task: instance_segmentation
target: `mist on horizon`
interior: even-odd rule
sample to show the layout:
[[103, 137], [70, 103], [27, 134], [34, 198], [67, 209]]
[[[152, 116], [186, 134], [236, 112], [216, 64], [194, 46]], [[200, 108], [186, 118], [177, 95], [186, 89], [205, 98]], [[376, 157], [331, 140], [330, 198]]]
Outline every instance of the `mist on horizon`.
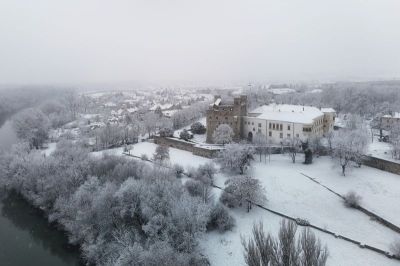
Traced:
[[322, 81], [351, 80], [395, 79], [400, 77], [400, 36], [398, 28], [400, 24], [400, 2], [394, 0], [372, 1], [353, 0], [319, 1], [315, 0], [299, 1], [225, 1], [186, 1], [182, 0], [164, 1], [81, 1], [75, 0], [63, 2], [44, 0], [30, 2], [5, 0], [0, 3], [0, 33], [1, 37], [0, 52], [0, 84], [131, 84], [140, 83], [157, 84], [162, 83], [175, 84], [231, 84], [236, 82], [303, 81], [317, 80]]

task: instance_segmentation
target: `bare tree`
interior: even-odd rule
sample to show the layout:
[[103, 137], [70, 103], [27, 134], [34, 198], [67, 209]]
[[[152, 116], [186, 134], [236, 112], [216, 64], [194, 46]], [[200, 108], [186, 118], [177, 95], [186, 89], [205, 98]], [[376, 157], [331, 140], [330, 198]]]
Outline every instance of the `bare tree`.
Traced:
[[334, 152], [334, 156], [338, 159], [342, 169], [342, 173], [345, 177], [346, 168], [350, 162], [354, 162], [360, 166], [362, 157], [364, 155], [367, 145], [368, 141], [368, 137], [365, 131], [361, 129], [352, 130], [344, 129], [337, 132], [334, 137], [333, 142]]
[[328, 256], [328, 251], [327, 247], [322, 247], [321, 243], [309, 229], [304, 229], [296, 242], [296, 235], [297, 227], [295, 223], [291, 221], [282, 220], [280, 229], [277, 239], [270, 234], [265, 235], [261, 221], [258, 225], [253, 225], [252, 237], [248, 240], [242, 239], [242, 245], [244, 246], [244, 250], [245, 263], [249, 266], [319, 266], [325, 266]]
[[301, 140], [298, 138], [294, 137], [292, 138], [288, 138], [286, 139], [284, 145], [285, 143], [288, 147], [289, 145], [289, 154], [291, 158], [293, 163], [297, 162], [296, 161], [296, 157], [298, 153], [301, 149]]

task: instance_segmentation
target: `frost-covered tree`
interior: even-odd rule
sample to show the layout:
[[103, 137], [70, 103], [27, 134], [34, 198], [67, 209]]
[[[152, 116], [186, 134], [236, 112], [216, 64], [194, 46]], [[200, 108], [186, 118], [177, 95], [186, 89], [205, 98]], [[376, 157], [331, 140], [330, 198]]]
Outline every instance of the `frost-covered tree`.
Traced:
[[195, 180], [186, 182], [186, 187], [191, 195], [201, 197], [201, 198], [205, 204], [211, 201], [213, 197], [211, 186], [213, 184], [214, 176], [216, 172], [214, 165], [210, 163], [208, 163], [199, 166], [196, 170], [192, 170], [191, 177]]
[[238, 176], [240, 177], [229, 178], [225, 183], [225, 188], [223, 193], [221, 196], [220, 201], [229, 207], [246, 206], [247, 212], [249, 212], [252, 207], [252, 203], [260, 204], [264, 204], [266, 201], [266, 191], [262, 186], [259, 180], [246, 176]]
[[143, 125], [145, 130], [149, 137], [150, 137], [156, 132], [157, 126], [157, 122], [160, 118], [158, 115], [153, 112], [149, 112], [145, 114], [142, 119], [143, 119]]
[[350, 162], [354, 162], [358, 165], [361, 165], [362, 156], [364, 155], [367, 147], [368, 141], [368, 136], [365, 131], [361, 129], [351, 130], [348, 129], [338, 130], [333, 139], [334, 156], [338, 159], [342, 169], [342, 174], [345, 176], [346, 167], [348, 166]]
[[225, 124], [222, 124], [218, 126], [213, 133], [213, 139], [214, 143], [221, 144], [226, 144], [232, 142], [234, 134], [233, 130], [232, 129], [229, 125]]
[[225, 169], [242, 174], [245, 172], [250, 165], [251, 160], [253, 160], [253, 156], [254, 152], [253, 148], [247, 145], [234, 143], [232, 144], [225, 145], [225, 149], [221, 150], [218, 155], [217, 162], [219, 162], [223, 167]]
[[172, 128], [165, 127], [165, 128], [160, 129], [159, 131], [159, 135], [162, 137], [172, 137], [174, 132], [173, 132]]
[[282, 220], [278, 236], [278, 237], [268, 234], [266, 235], [263, 229], [263, 224], [261, 223], [253, 225], [252, 237], [248, 240], [242, 239], [242, 244], [245, 250], [244, 255], [246, 265], [251, 266], [279, 265], [292, 266], [325, 266], [329, 253], [327, 247], [322, 247], [320, 240], [316, 238], [314, 234], [307, 228], [303, 230], [296, 240], [296, 235], [297, 227], [295, 222]]
[[41, 110], [33, 108], [29, 108], [22, 111], [15, 116], [13, 120], [13, 125], [15, 129], [18, 138], [29, 143], [30, 147], [38, 149], [41, 148], [43, 144], [48, 138], [48, 132], [50, 128], [50, 124], [48, 119], [46, 116]]
[[153, 155], [153, 160], [160, 163], [164, 162], [165, 160], [169, 160], [169, 147], [165, 145], [158, 145], [156, 149], [154, 154]]

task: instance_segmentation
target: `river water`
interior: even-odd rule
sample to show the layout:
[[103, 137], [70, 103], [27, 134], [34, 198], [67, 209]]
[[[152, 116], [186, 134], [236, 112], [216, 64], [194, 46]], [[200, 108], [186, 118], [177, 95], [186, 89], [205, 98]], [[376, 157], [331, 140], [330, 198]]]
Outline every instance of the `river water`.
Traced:
[[[17, 195], [0, 195], [0, 266], [7, 266], [65, 266], [80, 265], [79, 254], [79, 250], [75, 247], [70, 246], [66, 237], [63, 232], [57, 230], [49, 224], [41, 212], [31, 206]], [[0, 118], [0, 149], [7, 150], [11, 149], [12, 144], [16, 142], [17, 140], [11, 121]]]

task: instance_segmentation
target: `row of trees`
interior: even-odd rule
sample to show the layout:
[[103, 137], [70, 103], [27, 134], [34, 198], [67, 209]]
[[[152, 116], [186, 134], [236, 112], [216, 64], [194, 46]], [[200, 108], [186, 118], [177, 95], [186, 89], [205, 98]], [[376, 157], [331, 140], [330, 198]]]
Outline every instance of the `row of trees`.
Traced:
[[208, 108], [208, 103], [206, 102], [196, 102], [198, 103], [194, 103], [188, 108], [183, 109], [178, 111], [173, 114], [171, 118], [172, 122], [172, 125], [174, 129], [178, 129], [186, 126], [192, 123], [205, 115], [206, 111]]

